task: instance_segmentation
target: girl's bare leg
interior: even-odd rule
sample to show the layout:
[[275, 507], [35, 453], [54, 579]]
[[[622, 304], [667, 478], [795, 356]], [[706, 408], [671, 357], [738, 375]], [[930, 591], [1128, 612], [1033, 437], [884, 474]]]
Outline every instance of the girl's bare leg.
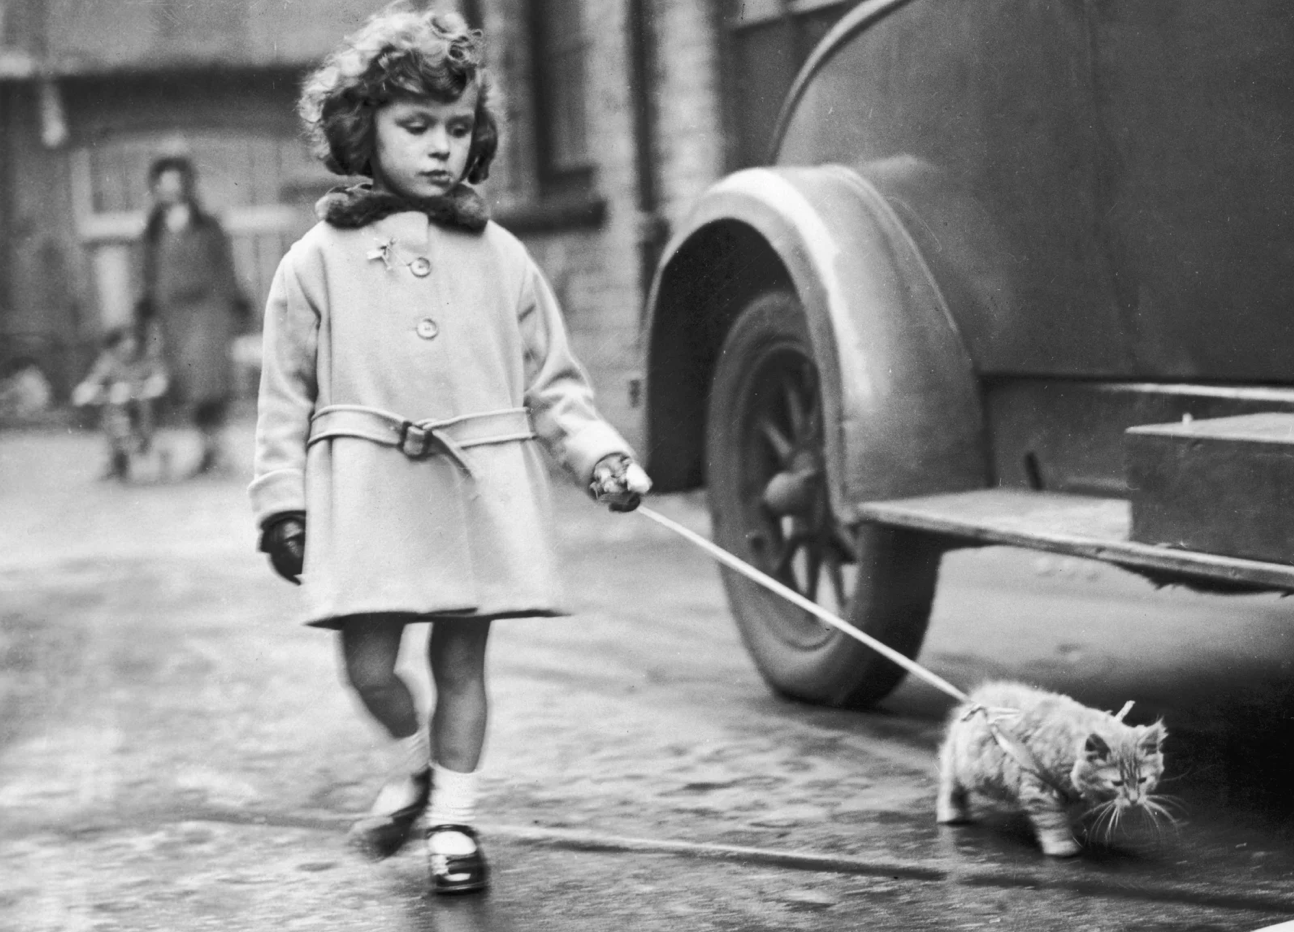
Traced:
[[446, 619], [433, 622], [429, 648], [430, 665], [437, 696], [431, 726], [433, 757], [436, 763], [451, 770], [466, 773], [477, 769], [483, 748], [488, 712], [484, 665], [490, 621]]
[[399, 758], [394, 768], [395, 775], [385, 784], [367, 815], [352, 825], [349, 835], [352, 844], [369, 857], [380, 859], [393, 855], [404, 845], [415, 822], [426, 806], [430, 785], [429, 762], [425, 734], [419, 733], [419, 723], [411, 691], [395, 669], [405, 624], [410, 617], [392, 614], [374, 614], [349, 618], [342, 629], [341, 646], [348, 680], [369, 712], [381, 723], [396, 742], [392, 749]]
[[418, 730], [418, 719], [411, 691], [395, 669], [403, 633], [408, 617], [394, 614], [355, 615], [347, 619], [341, 631], [341, 650], [347, 678], [370, 714], [396, 739], [408, 738]]
[[445, 619], [434, 621], [429, 646], [429, 660], [438, 697], [432, 719], [433, 781], [427, 816], [432, 891], [439, 893], [459, 893], [483, 890], [488, 886], [489, 870], [473, 829], [478, 789], [478, 767], [484, 742], [488, 709], [484, 677], [484, 661], [490, 622], [482, 620]]

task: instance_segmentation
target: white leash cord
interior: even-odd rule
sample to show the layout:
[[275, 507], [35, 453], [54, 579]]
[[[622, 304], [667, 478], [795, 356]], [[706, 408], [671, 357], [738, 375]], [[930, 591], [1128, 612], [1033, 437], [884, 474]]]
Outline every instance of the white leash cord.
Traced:
[[635, 509], [638, 513], [684, 538], [721, 563], [815, 616], [825, 623], [858, 641], [960, 702], [971, 702], [965, 693], [950, 683], [899, 652], [846, 622], [782, 583], [729, 553], [712, 542], [650, 508], [644, 505]]
[[[1022, 768], [1034, 775], [1063, 799], [1071, 797], [1070, 789], [1050, 776], [1027, 746], [1005, 732], [999, 723], [1001, 718], [1019, 714], [1013, 709], [990, 709], [973, 701], [962, 691], [926, 668], [829, 612], [807, 598], [678, 523], [645, 506], [639, 506], [638, 513], [684, 538], [724, 565], [777, 594], [831, 626], [875, 651], [958, 701], [971, 706], [963, 718], [982, 713], [989, 731], [1000, 748]], [[1121, 723], [1134, 704], [1129, 700], [1113, 718]]]

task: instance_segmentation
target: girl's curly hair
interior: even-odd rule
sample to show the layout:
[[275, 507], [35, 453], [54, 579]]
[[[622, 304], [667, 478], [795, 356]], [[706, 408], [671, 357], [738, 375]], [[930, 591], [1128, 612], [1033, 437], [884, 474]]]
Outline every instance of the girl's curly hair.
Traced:
[[413, 11], [404, 3], [397, 3], [371, 18], [360, 30], [348, 37], [305, 82], [297, 108], [316, 152], [330, 172], [373, 177], [374, 117], [377, 109], [394, 99], [408, 96], [429, 97], [445, 104], [456, 100], [473, 84], [479, 87], [466, 178], [471, 183], [485, 181], [498, 145], [498, 123], [489, 105], [490, 75], [482, 63], [482, 32], [470, 29], [459, 14]]

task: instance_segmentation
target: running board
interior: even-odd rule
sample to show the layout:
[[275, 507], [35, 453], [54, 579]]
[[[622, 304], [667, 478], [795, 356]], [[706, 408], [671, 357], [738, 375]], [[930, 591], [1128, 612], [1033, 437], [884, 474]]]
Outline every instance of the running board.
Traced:
[[1178, 577], [1204, 578], [1243, 586], [1294, 591], [1294, 566], [1210, 554], [1129, 541], [1131, 520], [1128, 500], [1009, 489], [987, 489], [974, 491], [895, 500], [863, 502], [858, 509], [863, 520], [984, 544], [1008, 545], [1089, 558]]

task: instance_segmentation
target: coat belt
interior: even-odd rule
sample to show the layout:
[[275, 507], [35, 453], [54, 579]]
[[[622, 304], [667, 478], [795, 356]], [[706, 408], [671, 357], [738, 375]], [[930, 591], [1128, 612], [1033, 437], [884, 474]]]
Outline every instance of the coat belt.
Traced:
[[308, 447], [322, 440], [337, 437], [354, 437], [397, 448], [411, 459], [423, 459], [436, 454], [446, 455], [469, 476], [474, 475], [466, 449], [483, 445], [532, 440], [535, 436], [526, 408], [510, 408], [444, 419], [411, 420], [381, 409], [360, 405], [329, 405], [317, 411], [312, 418]]

